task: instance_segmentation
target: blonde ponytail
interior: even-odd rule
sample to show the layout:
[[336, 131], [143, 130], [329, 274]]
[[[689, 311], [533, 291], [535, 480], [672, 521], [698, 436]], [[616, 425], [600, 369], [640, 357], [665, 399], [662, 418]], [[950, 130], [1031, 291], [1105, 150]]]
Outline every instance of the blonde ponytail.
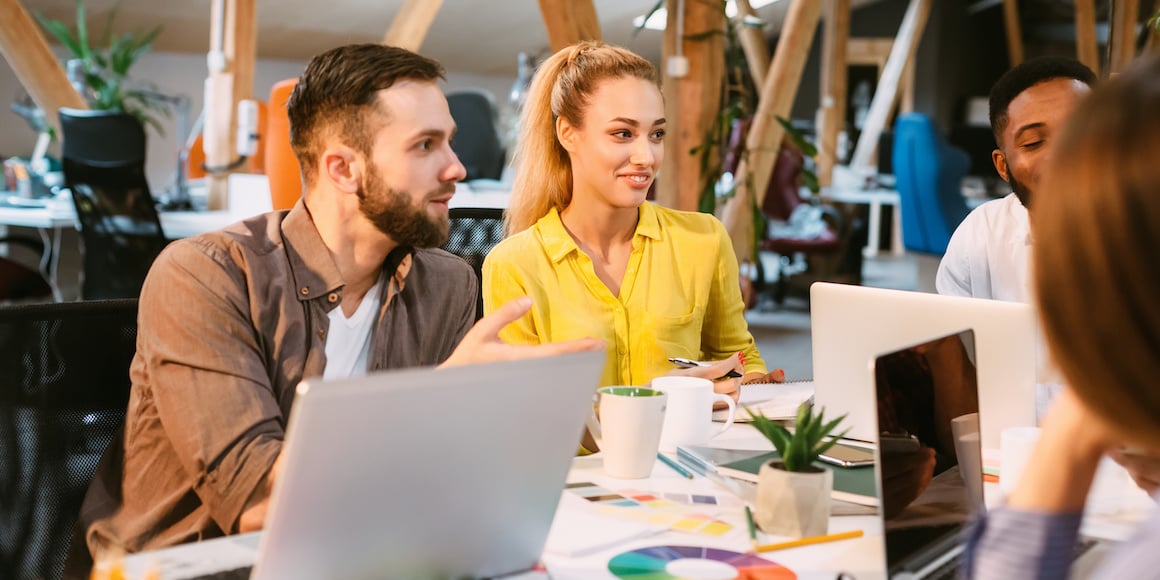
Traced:
[[572, 200], [572, 168], [569, 156], [556, 136], [556, 119], [563, 118], [580, 128], [587, 98], [595, 89], [598, 82], [607, 78], [636, 77], [659, 85], [659, 76], [650, 62], [626, 49], [593, 41], [584, 41], [560, 50], [540, 65], [533, 78], [520, 120], [519, 139], [512, 159], [516, 172], [508, 208], [505, 212], [505, 233], [511, 235], [529, 228], [553, 208], [562, 211]]

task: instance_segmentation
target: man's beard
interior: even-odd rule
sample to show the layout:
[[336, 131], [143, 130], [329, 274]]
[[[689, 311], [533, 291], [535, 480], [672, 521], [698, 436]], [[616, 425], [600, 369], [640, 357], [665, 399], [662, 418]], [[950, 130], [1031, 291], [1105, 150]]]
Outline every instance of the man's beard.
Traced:
[[425, 212], [427, 198], [454, 193], [454, 184], [425, 195], [419, 207], [413, 207], [411, 196], [406, 192], [395, 190], [385, 185], [375, 169], [371, 169], [365, 181], [357, 192], [360, 200], [360, 211], [382, 232], [387, 235], [398, 244], [418, 248], [428, 248], [441, 246], [447, 241], [449, 234], [449, 225], [447, 217], [432, 219]]
[[1008, 173], [1007, 180], [1013, 192], [1025, 208], [1030, 209], [1031, 197], [1031, 191], [1016, 179], [1013, 172], [1009, 170]]

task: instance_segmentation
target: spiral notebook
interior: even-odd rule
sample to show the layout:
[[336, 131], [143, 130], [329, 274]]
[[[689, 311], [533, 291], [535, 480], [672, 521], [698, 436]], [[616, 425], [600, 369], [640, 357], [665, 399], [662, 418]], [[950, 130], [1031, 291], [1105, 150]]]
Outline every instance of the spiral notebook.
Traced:
[[[812, 381], [801, 381], [797, 382], [743, 385], [735, 416], [735, 422], [750, 422], [751, 418], [745, 409], [747, 407], [755, 413], [760, 412], [770, 419], [787, 420], [796, 417], [798, 407], [804, 402], [812, 399], [814, 392], [814, 385]], [[724, 422], [728, 415], [727, 409], [713, 412], [713, 421]]]

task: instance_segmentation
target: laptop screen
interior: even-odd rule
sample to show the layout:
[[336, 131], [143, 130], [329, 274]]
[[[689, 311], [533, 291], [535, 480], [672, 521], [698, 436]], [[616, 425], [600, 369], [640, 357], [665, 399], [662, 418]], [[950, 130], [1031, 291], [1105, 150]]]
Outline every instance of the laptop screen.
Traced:
[[979, 468], [978, 395], [973, 331], [965, 330], [878, 356], [874, 361], [879, 441], [879, 486], [883, 516], [888, 569], [891, 574], [906, 570], [917, 571], [959, 542], [958, 533], [975, 506], [982, 505], [982, 474]]

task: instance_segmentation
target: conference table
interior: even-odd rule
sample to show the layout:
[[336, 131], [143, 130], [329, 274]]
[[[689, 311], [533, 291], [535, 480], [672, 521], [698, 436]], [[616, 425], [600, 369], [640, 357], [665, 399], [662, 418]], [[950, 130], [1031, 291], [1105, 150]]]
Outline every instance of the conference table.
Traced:
[[[719, 504], [707, 514], [732, 528], [718, 535], [672, 529], [609, 542], [623, 521], [605, 512], [594, 512], [585, 501], [564, 489], [542, 559], [543, 569], [505, 578], [542, 578], [582, 580], [618, 578], [610, 570], [610, 562], [619, 555], [656, 546], [699, 546], [744, 553], [750, 546], [742, 499], [702, 475], [688, 480], [658, 460], [649, 478], [634, 480], [615, 479], [604, 474], [601, 454], [574, 458], [566, 483], [573, 486], [590, 483], [619, 494], [641, 493], [666, 498], [697, 495], [715, 497]], [[834, 501], [828, 533], [862, 530], [862, 537], [759, 554], [764, 559], [790, 569], [797, 578], [832, 580], [840, 574], [859, 580], [885, 578], [885, 545], [881, 521], [872, 509]], [[254, 564], [261, 532], [217, 539], [129, 556], [124, 561], [127, 580], [143, 578], [151, 569], [167, 580], [177, 580], [224, 572]], [[1089, 510], [1081, 532], [1091, 537], [1119, 541], [1127, 539], [1154, 506], [1144, 493], [1136, 493], [1134, 502], [1124, 499], [1124, 488], [1098, 484], [1089, 499]], [[709, 448], [769, 451], [772, 446], [750, 424], [738, 423], [708, 443]], [[1001, 502], [999, 485], [990, 483], [985, 485], [988, 506]], [[744, 396], [755, 401], [778, 385], [754, 385], [748, 389], [765, 389]], [[789, 539], [762, 534], [758, 538], [762, 545]], [[565, 528], [567, 540], [559, 540], [557, 528]], [[1106, 509], [1110, 498], [1115, 501], [1115, 509]], [[738, 482], [743, 488], [752, 484]]]

